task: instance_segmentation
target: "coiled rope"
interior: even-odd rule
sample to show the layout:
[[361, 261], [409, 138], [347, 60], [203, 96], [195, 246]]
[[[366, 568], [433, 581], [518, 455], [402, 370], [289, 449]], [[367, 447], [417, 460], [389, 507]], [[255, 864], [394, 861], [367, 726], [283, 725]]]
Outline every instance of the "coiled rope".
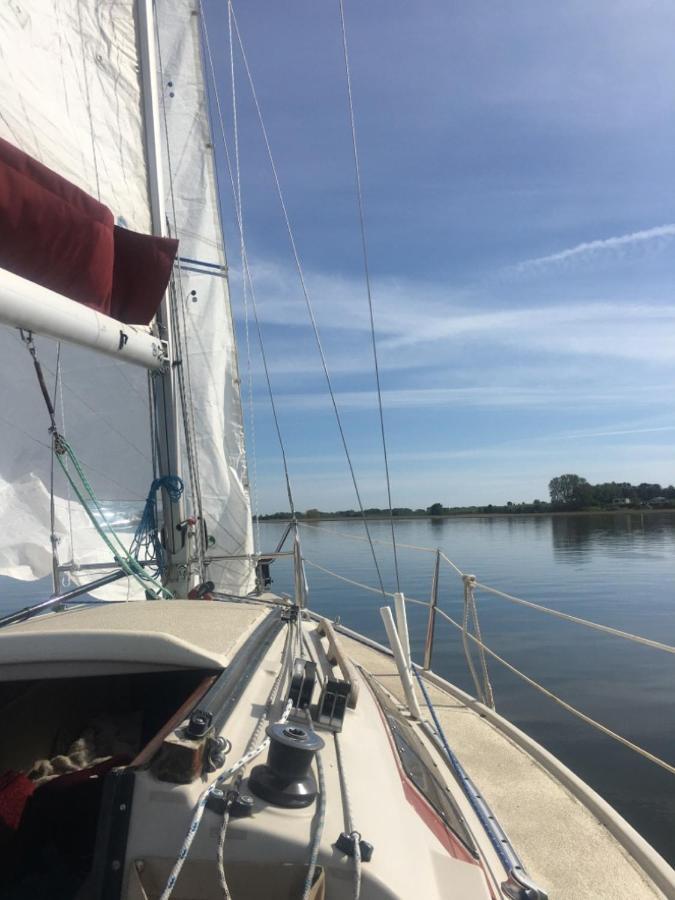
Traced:
[[[105, 513], [92, 488], [73, 450], [63, 436], [54, 430], [53, 434], [55, 455], [70, 485], [97, 532], [112, 554], [115, 561], [128, 576], [134, 578], [152, 598], [164, 597], [172, 599], [173, 593], [147, 572], [127, 548], [108, 522]], [[71, 473], [67, 462], [71, 463], [79, 479], [79, 483]]]
[[139, 559], [143, 553], [144, 561], [155, 562], [157, 574], [162, 575], [165, 568], [165, 551], [158, 532], [156, 512], [157, 506], [157, 494], [160, 489], [165, 489], [172, 503], [176, 503], [180, 498], [184, 489], [184, 484], [180, 476], [169, 475], [153, 479], [145, 504], [141, 519], [137, 527], [129, 552], [135, 559]]

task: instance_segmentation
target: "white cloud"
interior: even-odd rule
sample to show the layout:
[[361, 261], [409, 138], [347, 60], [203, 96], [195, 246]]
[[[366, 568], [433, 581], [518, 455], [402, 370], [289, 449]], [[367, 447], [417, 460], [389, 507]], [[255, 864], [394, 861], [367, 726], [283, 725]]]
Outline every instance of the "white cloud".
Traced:
[[[521, 354], [526, 352], [675, 363], [675, 345], [668, 335], [675, 319], [675, 304], [640, 299], [623, 302], [612, 300], [583, 301], [572, 297], [568, 302], [547, 305], [510, 299], [499, 306], [458, 291], [446, 285], [396, 279], [378, 279], [374, 285], [376, 329], [382, 366], [389, 369], [436, 368], [445, 364], [440, 347], [444, 343], [448, 350], [469, 347], [483, 355], [487, 367], [494, 359], [494, 347], [506, 347]], [[368, 312], [362, 280], [310, 272], [307, 277], [330, 368], [338, 373], [371, 371], [372, 367]], [[296, 275], [282, 268], [264, 263], [257, 265], [259, 306], [266, 344], [274, 348], [272, 369], [285, 374], [319, 371], [318, 356]], [[622, 242], [633, 235], [597, 243]], [[433, 355], [421, 351], [437, 344]], [[675, 225], [669, 227], [675, 237]]]
[[[612, 387], [608, 385], [588, 388], [581, 385], [557, 384], [553, 386], [531, 387], [516, 384], [496, 385], [491, 384], [452, 388], [417, 388], [382, 391], [383, 403], [386, 408], [455, 407], [490, 409], [501, 408], [560, 409], [599, 408], [613, 405], [621, 407], [628, 402], [636, 402], [644, 406], [662, 406], [662, 385], [644, 385]], [[289, 393], [277, 397], [277, 405], [294, 409], [331, 411], [330, 400], [325, 392], [311, 393]], [[337, 404], [343, 410], [374, 409], [377, 405], [376, 391], [336, 391]]]
[[552, 266], [564, 265], [573, 262], [588, 262], [605, 255], [610, 254], [623, 258], [638, 248], [644, 248], [647, 244], [655, 242], [662, 244], [675, 237], [675, 224], [664, 225], [623, 235], [581, 243], [573, 247], [545, 256], [528, 259], [507, 268], [505, 272], [512, 275], [537, 274]]

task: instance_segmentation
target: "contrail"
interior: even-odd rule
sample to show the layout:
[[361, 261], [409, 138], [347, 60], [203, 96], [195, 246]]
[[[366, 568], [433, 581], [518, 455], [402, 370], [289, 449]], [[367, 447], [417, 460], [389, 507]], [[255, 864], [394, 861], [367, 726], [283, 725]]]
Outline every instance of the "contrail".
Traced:
[[595, 256], [598, 252], [618, 250], [622, 248], [655, 240], [675, 237], [675, 223], [605, 239], [582, 243], [568, 249], [546, 256], [525, 260], [506, 269], [513, 273], [525, 273], [537, 270], [546, 266], [565, 262], [569, 260]]

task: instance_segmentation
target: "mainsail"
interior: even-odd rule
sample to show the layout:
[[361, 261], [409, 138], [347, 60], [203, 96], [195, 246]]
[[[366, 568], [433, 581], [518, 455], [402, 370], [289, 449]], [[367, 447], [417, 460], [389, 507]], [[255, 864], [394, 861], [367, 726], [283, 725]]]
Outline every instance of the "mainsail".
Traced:
[[[187, 512], [196, 515], [201, 510], [215, 544], [206, 549], [216, 558], [251, 554], [252, 542], [238, 379], [205, 94], [201, 74], [198, 19], [190, 3], [181, 0], [157, 2], [160, 108], [164, 114], [168, 233], [180, 239], [181, 271], [176, 270], [174, 293], [181, 333], [175, 361], [183, 367], [188, 392], [183, 411], [186, 430], [192, 429], [189, 464], [185, 466]], [[3, 66], [0, 75], [3, 97], [0, 136], [71, 181], [112, 210], [117, 225], [149, 234], [152, 229], [146, 160], [136, 3], [126, 0], [104, 5], [96, 0], [65, 0], [56, 4], [38, 0], [28, 8], [12, 4], [0, 8]], [[53, 465], [46, 412], [29, 358], [16, 329], [0, 328], [3, 381], [1, 410], [3, 437], [0, 447], [0, 574], [26, 580], [43, 578], [52, 572], [51, 515], [61, 578], [90, 579], [78, 566], [111, 562], [109, 553], [56, 466], [52, 510], [50, 496]], [[114, 522], [131, 532], [154, 474], [147, 374], [142, 370], [44, 337], [35, 338], [56, 408], [59, 427], [75, 449], [96, 492]], [[252, 572], [249, 560], [218, 560], [205, 570], [218, 587], [238, 593], [251, 589]], [[105, 596], [132, 596], [127, 585], [106, 587]], [[199, 510], [190, 505], [199, 497]]]

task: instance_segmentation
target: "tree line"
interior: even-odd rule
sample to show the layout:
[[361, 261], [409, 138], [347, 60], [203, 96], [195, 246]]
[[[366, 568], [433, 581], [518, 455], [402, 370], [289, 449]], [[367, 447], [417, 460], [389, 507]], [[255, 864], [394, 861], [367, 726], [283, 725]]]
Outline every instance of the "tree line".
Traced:
[[[425, 508], [396, 507], [390, 512], [394, 517], [403, 518], [425, 517], [438, 518], [446, 516], [480, 514], [517, 514], [594, 509], [607, 509], [639, 507], [666, 508], [675, 507], [675, 488], [671, 485], [664, 487], [657, 483], [644, 483], [633, 485], [627, 482], [608, 482], [592, 484], [577, 474], [563, 474], [552, 479], [549, 483], [549, 501], [537, 499], [530, 502], [517, 502], [509, 501], [503, 505], [495, 504], [464, 506], [447, 506], [440, 502], [436, 502]], [[304, 520], [361, 518], [361, 510], [322, 511], [315, 507], [302, 512], [296, 512], [296, 518]], [[363, 510], [367, 518], [389, 518], [389, 509], [371, 507]], [[277, 512], [259, 517], [260, 521], [289, 520], [291, 516], [290, 512]]]
[[592, 485], [584, 478], [575, 474], [563, 474], [552, 479], [549, 483], [550, 502], [553, 509], [581, 509], [597, 507], [603, 508], [617, 506], [655, 506], [662, 507], [675, 505], [675, 488], [671, 485], [664, 487], [657, 483], [642, 483], [635, 485], [625, 482], [606, 482]]

